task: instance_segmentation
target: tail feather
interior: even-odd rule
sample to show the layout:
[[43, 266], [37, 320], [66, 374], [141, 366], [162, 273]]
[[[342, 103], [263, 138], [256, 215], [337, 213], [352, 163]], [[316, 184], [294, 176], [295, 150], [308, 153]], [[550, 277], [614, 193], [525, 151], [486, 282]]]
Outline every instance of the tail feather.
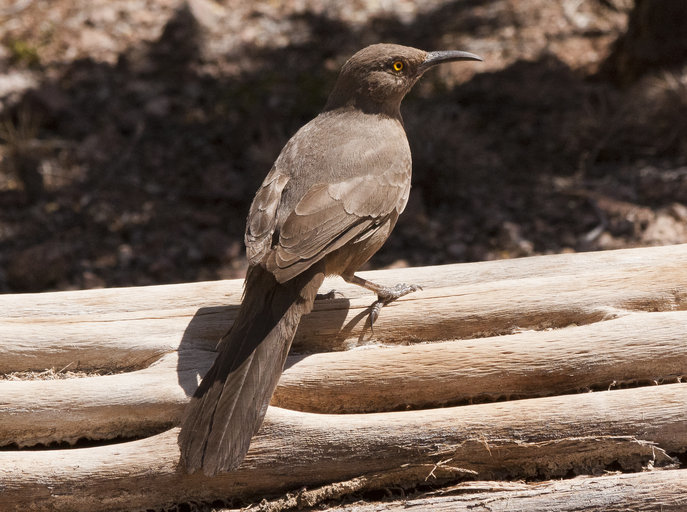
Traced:
[[190, 473], [200, 469], [209, 475], [234, 469], [240, 464], [248, 450], [252, 435], [259, 429], [280, 376], [294, 335], [302, 315], [310, 312], [317, 291], [323, 279], [322, 273], [312, 269], [283, 284], [278, 283], [272, 274], [260, 267], [251, 267], [246, 279], [245, 294], [234, 325], [220, 343], [218, 356], [191, 400], [184, 418], [179, 439], [182, 463]]

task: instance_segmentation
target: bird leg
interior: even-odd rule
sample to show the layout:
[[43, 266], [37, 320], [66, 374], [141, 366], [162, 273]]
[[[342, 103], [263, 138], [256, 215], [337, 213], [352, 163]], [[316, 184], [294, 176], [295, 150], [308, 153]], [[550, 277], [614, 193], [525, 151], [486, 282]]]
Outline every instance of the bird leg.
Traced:
[[413, 284], [400, 283], [390, 287], [379, 285], [370, 281], [366, 280], [355, 275], [349, 275], [347, 276], [342, 276], [345, 281], [365, 288], [377, 294], [377, 300], [371, 306], [371, 310], [369, 315], [370, 327], [372, 330], [375, 321], [378, 317], [382, 307], [403, 296], [415, 291], [422, 290], [421, 286]]

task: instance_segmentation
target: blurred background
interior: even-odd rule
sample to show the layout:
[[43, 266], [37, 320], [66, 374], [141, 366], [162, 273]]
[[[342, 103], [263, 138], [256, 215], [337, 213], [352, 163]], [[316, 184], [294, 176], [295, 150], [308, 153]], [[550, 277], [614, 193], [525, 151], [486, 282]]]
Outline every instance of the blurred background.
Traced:
[[428, 72], [401, 107], [415, 161], [411, 200], [386, 246], [369, 262], [369, 268], [427, 265], [533, 255], [687, 242], [687, 3], [682, 0], [424, 0], [285, 1], [189, 0], [0, 0], [0, 289], [2, 293], [153, 284], [243, 277], [246, 265], [242, 238], [246, 214], [254, 193], [286, 140], [321, 109], [343, 62], [361, 47], [378, 42], [394, 42], [430, 50], [463, 49], [483, 56], [485, 63], [456, 63]]

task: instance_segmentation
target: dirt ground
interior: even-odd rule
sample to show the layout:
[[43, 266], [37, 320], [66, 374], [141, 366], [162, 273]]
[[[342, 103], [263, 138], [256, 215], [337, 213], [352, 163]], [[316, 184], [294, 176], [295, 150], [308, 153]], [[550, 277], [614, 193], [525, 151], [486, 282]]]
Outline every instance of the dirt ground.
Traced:
[[[246, 213], [255, 190], [287, 139], [322, 108], [342, 63], [360, 47], [384, 40], [429, 49], [464, 49], [483, 56], [485, 63], [456, 63], [430, 72], [405, 101], [402, 110], [414, 159], [414, 182], [410, 201], [387, 245], [369, 262], [369, 268], [424, 265], [687, 242], [687, 68], [652, 73], [621, 89], [610, 76], [599, 73], [614, 51], [614, 42], [625, 32], [631, 0], [430, 0], [426, 1], [236, 0], [0, 0], [0, 293], [27, 292], [154, 284], [243, 277], [246, 264], [242, 239]], [[250, 511], [288, 508], [287, 498], [253, 505]], [[361, 497], [371, 500], [389, 497], [381, 492]]]
[[245, 267], [242, 237], [245, 217], [254, 191], [286, 140], [321, 109], [341, 64], [360, 47], [383, 40], [430, 49], [464, 49], [484, 56], [485, 63], [456, 63], [428, 74], [404, 102], [403, 113], [414, 158], [414, 182], [410, 203], [390, 240], [368, 265], [372, 268], [436, 264], [552, 253], [687, 242], [687, 69], [649, 75], [623, 90], [596, 74], [625, 28], [630, 1], [481, 0], [474, 2], [436, 0], [420, 3], [401, 0], [335, 3], [322, 0], [265, 1], [159, 0], [84, 1], [5, 0], [0, 6], [0, 293], [153, 284], [242, 277]]

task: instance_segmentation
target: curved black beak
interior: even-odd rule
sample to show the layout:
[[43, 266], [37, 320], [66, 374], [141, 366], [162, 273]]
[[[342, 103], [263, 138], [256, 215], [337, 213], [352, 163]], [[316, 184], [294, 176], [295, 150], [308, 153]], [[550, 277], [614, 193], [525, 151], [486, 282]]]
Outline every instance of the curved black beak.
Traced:
[[463, 51], [450, 50], [446, 51], [437, 51], [427, 52], [426, 59], [419, 65], [419, 72], [423, 73], [430, 68], [436, 65], [447, 62], [471, 60], [478, 61], [483, 61], [482, 58], [474, 54]]

